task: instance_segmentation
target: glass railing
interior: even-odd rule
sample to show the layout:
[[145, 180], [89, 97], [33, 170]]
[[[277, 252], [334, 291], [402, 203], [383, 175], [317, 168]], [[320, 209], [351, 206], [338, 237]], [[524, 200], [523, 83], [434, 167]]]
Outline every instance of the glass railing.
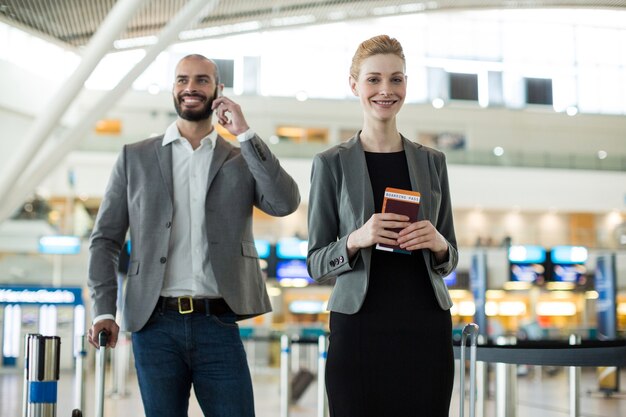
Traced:
[[[607, 156], [604, 160], [593, 156], [570, 153], [555, 153], [545, 152], [541, 153], [521, 152], [508, 152], [500, 156], [494, 155], [491, 151], [471, 150], [446, 150], [447, 164], [495, 166], [529, 167], [538, 168], [573, 169], [619, 171], [626, 171], [626, 155], [614, 156]], [[269, 146], [278, 157], [299, 158], [310, 158], [328, 148], [329, 144], [305, 143], [294, 143], [283, 142]]]
[[[483, 150], [445, 150], [448, 164], [467, 165], [523, 167], [563, 169], [613, 171], [626, 171], [626, 155], [613, 156], [609, 155], [603, 160], [594, 155], [587, 155], [572, 153], [558, 153], [544, 152], [540, 153], [526, 152], [507, 152], [500, 156], [494, 155], [491, 151]], [[297, 158], [310, 159], [316, 154], [327, 149], [332, 145], [324, 143], [298, 143], [282, 141], [276, 144], [269, 145], [273, 152], [280, 158]], [[90, 139], [82, 143], [78, 150], [85, 151], [119, 152], [123, 144], [130, 142], [121, 137], [114, 138]]]
[[508, 152], [500, 156], [495, 155], [489, 151], [471, 150], [467, 151], [452, 150], [454, 151], [446, 151], [448, 164], [496, 166], [526, 167], [539, 168], [596, 170], [609, 171], [626, 171], [626, 156], [607, 156], [604, 160], [594, 156], [571, 153], [553, 153], [545, 152], [541, 153], [521, 152]]

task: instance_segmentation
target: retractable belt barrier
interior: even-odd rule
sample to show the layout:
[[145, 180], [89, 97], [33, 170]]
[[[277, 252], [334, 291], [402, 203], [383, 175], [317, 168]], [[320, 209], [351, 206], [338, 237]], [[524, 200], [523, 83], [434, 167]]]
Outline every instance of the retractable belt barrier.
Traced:
[[[517, 389], [515, 365], [560, 366], [569, 367], [570, 372], [569, 381], [569, 417], [580, 417], [579, 389], [580, 385], [580, 367], [626, 367], [626, 340], [596, 341], [591, 340], [581, 341], [577, 335], [571, 335], [569, 341], [517, 341], [513, 344], [485, 344], [477, 346], [476, 353], [477, 361], [483, 363], [496, 363], [496, 417], [517, 417], [516, 401]], [[479, 417], [484, 416], [484, 396], [485, 384], [480, 383], [478, 387], [478, 395], [483, 399], [479, 401]], [[463, 358], [461, 347], [457, 343], [454, 347], [454, 355], [457, 360]], [[486, 369], [481, 365], [481, 373], [485, 379]]]
[[[485, 344], [477, 346], [477, 361], [493, 363], [500, 363], [534, 365], [561, 366], [588, 367], [607, 366], [626, 367], [626, 340], [600, 341], [589, 340], [573, 346], [566, 341], [518, 341], [514, 345], [504, 345]], [[459, 360], [461, 348], [455, 344], [454, 349], [455, 358]]]

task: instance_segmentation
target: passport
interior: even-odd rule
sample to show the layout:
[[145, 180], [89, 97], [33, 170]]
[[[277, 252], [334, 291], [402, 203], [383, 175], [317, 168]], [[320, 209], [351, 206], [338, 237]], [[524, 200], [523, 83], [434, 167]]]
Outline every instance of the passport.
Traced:
[[[409, 216], [409, 222], [413, 223], [417, 221], [420, 202], [420, 193], [416, 191], [406, 190], [388, 187], [385, 190], [382, 208], [382, 213], [391, 213]], [[411, 254], [411, 252], [396, 245], [390, 245], [378, 243], [375, 249], [404, 254]], [[398, 232], [403, 229], [399, 228], [391, 229], [392, 231]]]

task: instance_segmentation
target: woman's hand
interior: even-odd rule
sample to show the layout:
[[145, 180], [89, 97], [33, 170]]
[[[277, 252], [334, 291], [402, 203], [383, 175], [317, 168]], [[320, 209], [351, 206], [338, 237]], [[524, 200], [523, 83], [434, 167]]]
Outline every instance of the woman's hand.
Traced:
[[443, 262], [447, 259], [448, 249], [448, 244], [446, 240], [428, 220], [422, 220], [409, 225], [399, 232], [397, 240], [400, 247], [409, 251], [423, 249], [429, 249], [435, 256], [436, 261], [439, 263]]
[[410, 224], [407, 216], [390, 213], [376, 213], [360, 228], [352, 232], [349, 236], [347, 242], [348, 257], [352, 257], [359, 249], [368, 247], [378, 243], [393, 245], [398, 245], [398, 233], [389, 229], [407, 228]]

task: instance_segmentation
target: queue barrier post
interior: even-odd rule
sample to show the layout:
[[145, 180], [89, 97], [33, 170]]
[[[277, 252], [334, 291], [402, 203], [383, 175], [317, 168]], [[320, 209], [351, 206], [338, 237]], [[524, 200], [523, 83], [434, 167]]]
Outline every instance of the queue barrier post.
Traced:
[[[496, 417], [517, 417], [517, 364], [497, 363], [496, 366]], [[516, 337], [510, 337], [502, 336], [497, 338], [496, 344], [501, 345], [514, 345], [516, 342]]]
[[[569, 417], [580, 417], [580, 387], [581, 371], [580, 367], [574, 366], [569, 366]], [[575, 334], [571, 334], [569, 338], [569, 345], [581, 345], [581, 337]]]
[[[487, 363], [481, 361], [477, 361], [476, 366], [476, 382], [477, 386], [476, 393], [476, 416], [483, 417], [486, 415], [486, 403], [489, 390], [488, 369]], [[477, 341], [479, 345], [483, 345], [485, 341], [485, 337], [479, 334]]]
[[75, 354], [75, 378], [74, 393], [75, 409], [80, 410], [84, 410], [85, 398], [85, 386], [84, 382], [85, 372], [85, 367], [84, 365], [87, 352], [85, 344], [85, 335], [81, 335], [76, 337], [76, 342], [75, 346], [77, 347]]
[[25, 417], [56, 417], [57, 389], [59, 377], [60, 353], [60, 338], [56, 336], [43, 336], [39, 334], [30, 334], [26, 336], [25, 353], [25, 393], [24, 398], [26, 402], [23, 408]]
[[470, 416], [475, 417], [476, 401], [476, 383], [475, 379], [476, 369], [476, 347], [479, 330], [479, 326], [473, 323], [470, 323], [463, 327], [461, 342], [460, 363], [461, 370], [460, 375], [460, 390], [461, 394], [460, 409], [460, 417], [464, 417], [465, 387], [465, 349], [468, 336], [471, 340], [470, 345], [470, 387], [469, 391], [470, 401]]
[[28, 417], [29, 391], [29, 365], [28, 358], [30, 339], [33, 337], [38, 335], [30, 333], [25, 335], [24, 344], [24, 368], [23, 385], [22, 408], [22, 417]]
[[126, 397], [130, 394], [126, 386], [126, 382], [128, 378], [130, 366], [130, 360], [131, 348], [130, 339], [128, 333], [120, 331], [118, 337], [118, 341], [116, 345], [116, 349], [111, 350], [111, 369], [112, 371], [110, 396], [117, 399]]
[[291, 400], [290, 383], [290, 373], [291, 339], [289, 335], [283, 334], [280, 339], [281, 352], [280, 355], [281, 360], [280, 363], [280, 417], [289, 417], [290, 398]]
[[326, 417], [328, 414], [328, 405], [325, 388], [325, 372], [327, 356], [327, 337], [324, 335], [320, 335], [318, 339], [318, 361], [317, 384], [317, 417]]
[[486, 404], [488, 389], [488, 368], [485, 362], [480, 361], [476, 363], [476, 382], [477, 386], [476, 393], [476, 417], [484, 417], [486, 414]]
[[240, 336], [245, 350], [249, 368], [251, 375], [254, 375], [256, 372], [256, 342], [254, 338], [254, 327], [246, 327], [240, 326], [239, 329]]

